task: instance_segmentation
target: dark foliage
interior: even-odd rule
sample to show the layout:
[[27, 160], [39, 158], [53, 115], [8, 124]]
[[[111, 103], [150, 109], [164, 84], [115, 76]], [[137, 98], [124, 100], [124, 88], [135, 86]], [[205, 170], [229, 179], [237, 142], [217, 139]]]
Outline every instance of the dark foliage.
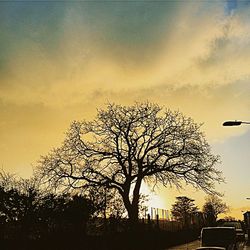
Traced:
[[216, 225], [216, 221], [218, 217], [219, 214], [225, 213], [229, 211], [229, 207], [222, 201], [222, 199], [217, 196], [213, 195], [211, 195], [206, 197], [206, 201], [203, 206], [203, 211], [206, 222], [206, 223], [208, 226], [212, 226]]
[[188, 228], [190, 224], [191, 220], [193, 214], [198, 212], [198, 207], [194, 204], [194, 200], [184, 196], [178, 196], [180, 197], [176, 197], [176, 200], [175, 204], [172, 205], [172, 209], [171, 210], [172, 214], [176, 220], [181, 222], [184, 226], [184, 228]]
[[68, 194], [59, 195], [51, 194], [42, 194], [37, 190], [30, 188], [27, 190], [22, 190], [13, 187], [9, 189], [5, 189], [4, 187], [0, 187], [0, 216], [1, 238], [4, 239], [14, 240], [21, 239], [40, 239], [48, 237], [62, 237], [62, 235], [67, 234], [67, 237], [77, 237], [79, 234], [84, 235], [86, 231], [86, 226], [89, 219], [96, 210], [90, 200], [82, 196], [78, 195], [72, 196]]

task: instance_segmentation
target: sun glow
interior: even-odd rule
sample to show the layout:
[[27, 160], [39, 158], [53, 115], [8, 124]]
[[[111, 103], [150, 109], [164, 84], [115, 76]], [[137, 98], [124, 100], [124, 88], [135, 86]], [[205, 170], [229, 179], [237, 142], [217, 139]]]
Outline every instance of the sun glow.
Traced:
[[146, 196], [145, 206], [149, 206], [147, 207], [152, 208], [166, 209], [166, 205], [164, 199], [163, 199], [158, 195], [155, 192], [151, 191], [149, 187], [144, 183], [143, 182], [141, 189], [141, 193]]

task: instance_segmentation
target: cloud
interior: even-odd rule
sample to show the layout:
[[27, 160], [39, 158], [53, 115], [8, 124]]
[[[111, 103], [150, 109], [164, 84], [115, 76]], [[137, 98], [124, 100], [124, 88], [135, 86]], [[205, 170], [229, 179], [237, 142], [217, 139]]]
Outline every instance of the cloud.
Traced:
[[[239, 3], [233, 15], [225, 15], [223, 2], [208, 2], [201, 1], [175, 2], [168, 1], [165, 3], [146, 3], [116, 2], [111, 9], [110, 3], [74, 3], [61, 6], [47, 3], [40, 15], [36, 4], [23, 9], [8, 7], [0, 27], [3, 32], [1, 38], [2, 50], [5, 58], [1, 63], [4, 69], [0, 73], [0, 95], [5, 111], [1, 128], [2, 134], [10, 134], [14, 130], [13, 136], [25, 142], [25, 137], [34, 138], [36, 144], [43, 138], [39, 134], [46, 133], [50, 134], [63, 133], [72, 119], [91, 118], [95, 115], [96, 109], [108, 101], [126, 104], [148, 100], [181, 111], [199, 122], [204, 122], [204, 129], [211, 142], [223, 140], [232, 135], [230, 131], [222, 128], [221, 123], [228, 119], [247, 119], [249, 115], [249, 86], [250, 44], [249, 6]], [[58, 142], [59, 138], [54, 135], [44, 145], [44, 149], [31, 147], [36, 153], [50, 147]], [[17, 148], [21, 145], [5, 137], [4, 145]], [[27, 128], [23, 130], [13, 129], [18, 123]], [[244, 133], [245, 127], [233, 131], [238, 135]]]
[[[71, 96], [78, 92], [87, 95], [97, 88], [109, 90], [114, 88], [118, 90], [151, 87], [156, 87], [163, 84], [167, 85], [174, 84], [178, 86], [222, 84], [226, 84], [249, 77], [248, 64], [249, 37], [248, 26], [243, 21], [243, 17], [235, 16], [229, 18], [224, 16], [223, 9], [221, 5], [205, 5], [201, 3], [184, 4], [180, 6], [174, 6], [165, 17], [161, 11], [160, 19], [155, 21], [155, 14], [159, 12], [160, 7], [158, 5], [151, 11], [144, 6], [143, 11], [139, 13], [139, 7], [132, 11], [127, 5], [122, 8], [118, 3], [108, 19], [108, 9], [105, 5], [90, 7], [92, 14], [103, 14], [95, 22], [85, 8], [80, 8], [81, 12], [75, 7], [67, 8], [59, 26], [60, 33], [56, 36], [50, 31], [53, 38], [57, 37], [56, 47], [53, 52], [40, 41], [29, 39], [20, 46], [17, 56], [10, 58], [8, 66], [12, 72], [4, 79], [8, 86], [14, 85], [14, 89], [20, 89], [29, 96], [41, 95], [41, 88], [47, 89], [46, 93], [41, 96], [44, 102], [59, 105], [60, 100], [56, 101], [55, 92], [62, 96]], [[130, 34], [132, 24], [137, 24], [137, 30]], [[23, 102], [22, 98], [14, 95], [11, 99]], [[138, 20], [132, 16], [134, 12], [141, 14]], [[119, 32], [123, 20], [127, 28]], [[142, 17], [146, 20], [138, 26], [137, 21]], [[5, 97], [10, 99], [12, 94], [9, 90]], [[133, 34], [140, 34], [140, 43]], [[26, 85], [33, 89], [31, 93], [27, 90]], [[116, 12], [127, 16], [120, 17]], [[66, 99], [75, 101], [75, 97]], [[246, 63], [242, 64], [243, 58]], [[158, 32], [153, 33], [156, 28]]]
[[[209, 135], [213, 138], [221, 137], [227, 133], [217, 128], [217, 124], [223, 119], [240, 116], [245, 117], [249, 106], [247, 91], [241, 89], [246, 89], [250, 71], [248, 66], [250, 62], [249, 44], [250, 38], [248, 19], [245, 12], [241, 12], [229, 17], [224, 15], [223, 6], [200, 3], [193, 3], [172, 7], [175, 11], [165, 17], [161, 12], [161, 19], [153, 22], [153, 26], [147, 27], [154, 15], [146, 8], [141, 12], [142, 16], [150, 13], [142, 25], [147, 34], [151, 33], [154, 26], [161, 27], [161, 33], [155, 33], [156, 38], [148, 40], [154, 43], [145, 42], [137, 52], [138, 43], [129, 47], [127, 42], [134, 43], [134, 38], [128, 30], [128, 41], [119, 44], [117, 39], [123, 36], [118, 34], [119, 22], [126, 19], [114, 16], [116, 11], [106, 21], [109, 11], [104, 5], [103, 20], [94, 21], [83, 7], [84, 15], [74, 6], [65, 10], [60, 23], [56, 21], [60, 31], [56, 38], [56, 48], [53, 52], [43, 43], [33, 39], [27, 39], [25, 44], [21, 42], [17, 55], [8, 59], [8, 74], [2, 74], [1, 97], [4, 101], [18, 105], [31, 105], [40, 103], [49, 108], [55, 109], [76, 110], [78, 113], [81, 106], [86, 114], [92, 113], [96, 108], [109, 100], [128, 104], [136, 100], [143, 100], [147, 99], [165, 104], [174, 109], [179, 109], [193, 117], [198, 121], [205, 122]], [[118, 13], [128, 13], [130, 8], [118, 9]], [[120, 21], [108, 30], [108, 24], [116, 20]], [[127, 27], [136, 20], [132, 19], [123, 24]], [[96, 6], [92, 12], [101, 13]], [[159, 7], [153, 10], [158, 12]], [[50, 29], [46, 28], [46, 34]]]

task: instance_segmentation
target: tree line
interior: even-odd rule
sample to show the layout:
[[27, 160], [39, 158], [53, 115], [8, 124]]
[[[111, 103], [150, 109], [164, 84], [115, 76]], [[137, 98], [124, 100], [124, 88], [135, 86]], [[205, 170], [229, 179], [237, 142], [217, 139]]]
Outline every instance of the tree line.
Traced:
[[[40, 239], [48, 237], [60, 237], [65, 234], [69, 237], [69, 235], [76, 237], [80, 234], [83, 238], [87, 233], [87, 225], [90, 220], [98, 217], [103, 219], [112, 218], [121, 223], [122, 219], [126, 217], [126, 210], [121, 199], [114, 194], [106, 193], [102, 190], [91, 189], [88, 194], [74, 193], [56, 193], [49, 190], [42, 189], [38, 181], [34, 179], [25, 180], [6, 173], [2, 171], [0, 174], [0, 237], [6, 237], [14, 239], [19, 238], [36, 239]], [[184, 229], [190, 228], [192, 221], [194, 217], [201, 219], [200, 223], [204, 226], [215, 226], [219, 214], [226, 213], [229, 209], [227, 205], [217, 196], [209, 194], [206, 198], [201, 210], [195, 205], [194, 200], [185, 196], [176, 197], [176, 201], [172, 206], [171, 213], [173, 219], [181, 223]], [[140, 212], [145, 214], [144, 200], [141, 200]]]
[[203, 226], [215, 226], [217, 225], [218, 215], [221, 214], [227, 213], [229, 210], [229, 208], [223, 200], [219, 197], [215, 195], [210, 195], [205, 198], [205, 202], [203, 205], [201, 210], [195, 205], [194, 200], [185, 196], [182, 196], [176, 197], [176, 201], [172, 206], [171, 212], [174, 219], [178, 221], [182, 224], [184, 228], [189, 229], [192, 223], [198, 223], [193, 221], [191, 221], [195, 218], [199, 220], [199, 224]]
[[82, 195], [65, 193], [57, 194], [39, 189], [35, 181], [33, 180], [18, 179], [12, 176], [3, 172], [0, 175], [0, 235], [1, 239], [6, 238], [10, 240], [25, 239], [36, 239], [61, 236], [66, 233], [71, 236], [81, 233], [83, 236], [86, 231], [86, 224], [89, 219], [98, 209], [99, 204], [95, 204], [92, 200]]

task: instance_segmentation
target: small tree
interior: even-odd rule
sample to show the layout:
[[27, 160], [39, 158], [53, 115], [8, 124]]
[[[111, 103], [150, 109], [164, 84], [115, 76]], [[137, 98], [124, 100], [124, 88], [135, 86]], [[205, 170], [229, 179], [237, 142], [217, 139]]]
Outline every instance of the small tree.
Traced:
[[191, 217], [194, 213], [198, 212], [198, 207], [194, 204], [194, 200], [189, 198], [185, 196], [178, 196], [180, 197], [176, 197], [176, 202], [172, 206], [171, 212], [173, 216], [175, 219], [183, 224], [184, 228], [188, 228], [190, 224], [191, 220]]
[[210, 195], [208, 196], [207, 196], [205, 200], [206, 200], [205, 204], [203, 206], [203, 211], [206, 221], [206, 223], [210, 226], [215, 225], [219, 214], [228, 212], [229, 208], [222, 200], [222, 199], [215, 195]]
[[141, 186], [143, 181], [153, 184], [160, 184], [181, 187], [183, 183], [190, 184], [209, 193], [215, 193], [214, 182], [222, 182], [221, 173], [214, 167], [219, 161], [219, 157], [212, 154], [209, 146], [198, 124], [194, 123], [192, 119], [186, 117], [181, 113], [163, 109], [156, 104], [144, 103], [137, 103], [132, 106], [122, 106], [109, 104], [105, 110], [99, 110], [96, 119], [92, 121], [74, 121], [66, 135], [66, 139], [61, 147], [53, 150], [48, 155], [41, 158], [38, 167], [38, 174], [53, 185], [63, 185], [68, 188], [86, 188], [92, 186], [103, 187], [117, 190], [122, 199], [132, 225], [137, 224], [138, 220], [140, 193]]

